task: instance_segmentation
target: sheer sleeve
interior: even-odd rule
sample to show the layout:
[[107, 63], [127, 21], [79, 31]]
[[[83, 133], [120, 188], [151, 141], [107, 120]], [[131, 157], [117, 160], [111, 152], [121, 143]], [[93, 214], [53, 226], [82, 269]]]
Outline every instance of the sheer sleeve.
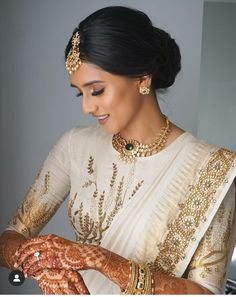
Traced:
[[235, 226], [236, 222], [235, 215], [235, 184], [233, 182], [206, 233], [202, 239], [195, 253], [192, 258], [187, 270], [187, 278], [192, 280], [200, 284], [216, 294], [223, 294], [227, 276], [227, 272], [230, 264], [235, 242]]
[[17, 210], [15, 214], [7, 225], [6, 230], [14, 230], [28, 238], [37, 235], [55, 213], [56, 211], [67, 196], [70, 190], [70, 139], [73, 130], [70, 130], [63, 135], [52, 149], [44, 162], [33, 183], [26, 193], [24, 198]]

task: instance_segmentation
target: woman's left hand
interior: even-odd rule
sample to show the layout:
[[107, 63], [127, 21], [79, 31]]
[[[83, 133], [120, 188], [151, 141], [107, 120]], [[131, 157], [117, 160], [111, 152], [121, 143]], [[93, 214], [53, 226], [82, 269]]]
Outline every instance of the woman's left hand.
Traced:
[[88, 245], [82, 245], [55, 235], [49, 234], [50, 235], [40, 236], [29, 239], [22, 244], [15, 254], [17, 259], [16, 263], [14, 265], [15, 268], [22, 267], [26, 277], [30, 277], [34, 275], [38, 272], [46, 268], [50, 269], [54, 268], [71, 270], [99, 269], [103, 265], [106, 258], [105, 256], [98, 246]]
[[81, 276], [78, 272], [71, 270], [48, 269], [44, 269], [44, 270], [37, 273], [34, 278], [37, 282], [39, 286], [44, 294], [50, 294], [54, 295], [63, 294], [69, 295], [68, 294], [72, 295], [76, 294], [85, 295], [89, 294], [89, 292]]

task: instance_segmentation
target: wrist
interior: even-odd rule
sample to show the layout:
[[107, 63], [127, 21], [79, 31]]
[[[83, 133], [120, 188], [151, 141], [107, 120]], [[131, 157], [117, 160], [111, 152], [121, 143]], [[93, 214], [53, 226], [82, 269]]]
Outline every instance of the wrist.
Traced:
[[103, 268], [105, 261], [106, 263], [107, 255], [107, 250], [101, 247], [96, 245], [82, 244], [76, 244], [80, 260], [84, 263], [81, 263], [85, 270], [90, 269], [102, 272], [102, 266]]
[[147, 294], [149, 295], [154, 293], [154, 282], [152, 273], [150, 269], [147, 265], [143, 264], [139, 264], [131, 260], [129, 260], [129, 271], [130, 269], [127, 286], [124, 288], [121, 287], [121, 290], [122, 294], [138, 295], [142, 294]]

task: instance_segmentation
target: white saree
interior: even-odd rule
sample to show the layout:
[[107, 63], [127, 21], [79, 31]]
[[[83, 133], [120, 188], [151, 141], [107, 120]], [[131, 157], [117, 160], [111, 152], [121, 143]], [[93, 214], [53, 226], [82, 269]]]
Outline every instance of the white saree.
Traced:
[[[75, 233], [77, 242], [100, 245], [124, 257], [149, 264], [152, 268], [167, 274], [190, 279], [202, 285], [217, 294], [223, 293], [228, 270], [235, 242], [236, 218], [235, 197], [236, 153], [206, 143], [187, 132], [181, 135], [165, 149], [153, 156], [140, 158], [132, 165], [123, 163], [112, 146], [112, 136], [107, 134], [99, 127], [90, 127], [86, 128], [75, 128], [64, 134], [55, 146], [44, 163], [36, 179], [16, 213], [7, 226], [7, 230], [15, 230], [28, 237], [38, 234], [70, 192], [70, 198], [68, 206], [68, 214]], [[81, 272], [91, 294], [120, 294], [120, 288], [96, 271], [89, 270]]]

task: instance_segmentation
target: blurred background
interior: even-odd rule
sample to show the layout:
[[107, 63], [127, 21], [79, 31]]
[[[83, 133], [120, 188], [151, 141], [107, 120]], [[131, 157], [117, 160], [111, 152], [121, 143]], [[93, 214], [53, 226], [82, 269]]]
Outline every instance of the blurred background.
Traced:
[[[74, 28], [85, 17], [100, 8], [112, 5], [123, 5], [139, 9], [147, 13], [155, 26], [162, 28], [171, 34], [179, 44], [182, 55], [182, 71], [177, 77], [175, 85], [165, 94], [158, 94], [162, 111], [175, 123], [196, 136], [216, 145], [231, 149], [236, 151], [236, 55], [236, 1], [172, 0], [125, 0], [121, 1], [109, 0], [94, 1], [90, 0], [0, 0], [0, 30], [1, 34], [0, 53], [0, 86], [1, 180], [1, 203], [0, 227], [2, 232], [32, 182], [39, 168], [58, 139], [64, 132], [75, 126], [84, 126], [97, 123], [93, 118], [83, 116], [79, 99], [69, 85], [68, 76], [64, 66], [64, 50]], [[43, 233], [54, 233], [72, 240], [74, 236], [67, 215], [67, 202], [65, 202], [44, 229]], [[41, 294], [33, 280], [27, 280], [21, 287], [13, 287], [8, 281], [9, 270], [0, 267], [0, 294]], [[231, 264], [229, 277], [236, 281], [236, 249]]]

